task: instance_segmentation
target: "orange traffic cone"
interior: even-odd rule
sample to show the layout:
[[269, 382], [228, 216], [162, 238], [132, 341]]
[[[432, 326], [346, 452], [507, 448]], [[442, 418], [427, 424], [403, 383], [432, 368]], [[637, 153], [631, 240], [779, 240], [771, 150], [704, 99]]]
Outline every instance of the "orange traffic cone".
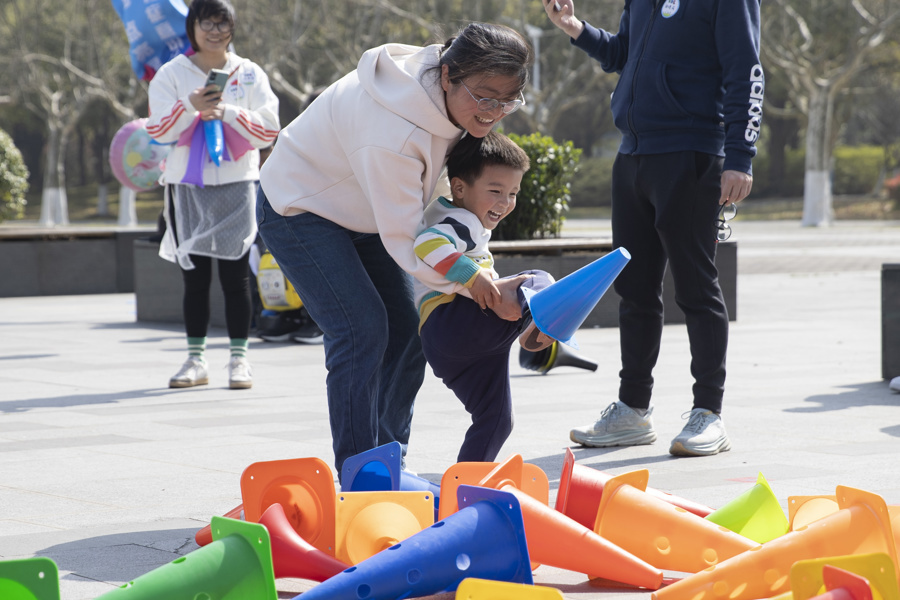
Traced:
[[276, 578], [302, 578], [321, 582], [341, 572], [350, 566], [313, 546], [296, 533], [286, 515], [281, 504], [274, 503], [265, 511], [259, 521], [268, 531], [271, 539], [274, 574]]
[[[210, 543], [212, 540], [211, 526], [207, 525], [199, 530], [195, 535], [195, 541], [198, 546], [204, 546]], [[245, 520], [244, 517], [243, 505], [241, 504], [222, 515], [225, 517], [238, 520]]]
[[[439, 511], [439, 519], [444, 519], [458, 509], [457, 500], [457, 488], [461, 485], [481, 485], [482, 480], [489, 476], [498, 467], [507, 464], [507, 470], [518, 468], [514, 465], [508, 465], [509, 458], [506, 463], [488, 462], [462, 462], [451, 465], [444, 473], [440, 487], [442, 500]], [[549, 481], [545, 472], [535, 464], [523, 463], [521, 467], [521, 479], [512, 483], [519, 489], [545, 504], [549, 503]]]
[[4, 600], [60, 600], [59, 579], [57, 566], [52, 559], [44, 557], [34, 557], [30, 558], [0, 561], [0, 597]]
[[755, 547], [757, 543], [718, 525], [661, 500], [644, 492], [649, 475], [647, 470], [639, 470], [611, 478], [605, 485], [594, 530], [597, 534], [660, 569], [695, 573], [728, 558]]
[[791, 531], [801, 528], [816, 520], [833, 513], [839, 510], [835, 495], [810, 495], [806, 496], [788, 496], [788, 513], [789, 527]]
[[514, 487], [507, 484], [501, 489], [516, 496], [522, 508], [526, 537], [531, 558], [535, 562], [586, 574], [591, 577], [600, 577], [648, 589], [658, 589], [663, 582], [663, 572], [587, 528]]
[[354, 565], [385, 549], [389, 548], [426, 528], [434, 523], [434, 500], [429, 492], [382, 491], [378, 492], [343, 492], [337, 497], [336, 512], [336, 548], [335, 557], [349, 564]]
[[334, 556], [334, 535], [335, 487], [332, 473], [326, 462], [314, 457], [258, 462], [247, 467], [242, 474], [240, 483], [245, 517], [248, 522], [258, 522], [265, 510], [273, 504], [281, 504], [294, 530], [305, 540], [323, 552]]
[[747, 600], [772, 597], [788, 590], [790, 569], [795, 562], [806, 559], [855, 554], [882, 552], [889, 555], [893, 564], [897, 565], [897, 554], [887, 506], [881, 496], [868, 492], [839, 485], [836, 494], [839, 510], [808, 525], [682, 580], [654, 593], [653, 600]]
[[[603, 472], [577, 463], [573, 452], [567, 448], [565, 455], [555, 507], [559, 511], [587, 527], [593, 530], [605, 483], [613, 476]], [[645, 491], [649, 494], [701, 517], [705, 517], [714, 511], [711, 508], [648, 486]]]

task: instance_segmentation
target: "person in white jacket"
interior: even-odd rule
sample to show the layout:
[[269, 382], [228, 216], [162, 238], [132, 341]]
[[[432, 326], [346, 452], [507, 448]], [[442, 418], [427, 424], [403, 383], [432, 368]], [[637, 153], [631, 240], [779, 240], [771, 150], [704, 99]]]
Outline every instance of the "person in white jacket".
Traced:
[[[148, 132], [157, 142], [174, 144], [166, 159], [160, 182], [166, 186], [164, 216], [167, 228], [160, 246], [160, 256], [181, 266], [184, 284], [183, 310], [189, 357], [168, 385], [179, 389], [208, 383], [208, 366], [204, 355], [210, 312], [209, 297], [213, 258], [217, 259], [218, 272], [224, 296], [226, 324], [230, 340], [229, 387], [239, 389], [253, 386], [247, 351], [252, 310], [250, 290], [249, 250], [257, 234], [254, 206], [260, 162], [259, 149], [272, 145], [279, 131], [278, 100], [270, 88], [268, 78], [259, 66], [228, 51], [234, 32], [234, 10], [228, 0], [192, 0], [186, 19], [186, 28], [194, 54], [178, 56], [162, 66], [150, 82]], [[205, 123], [220, 120], [225, 144], [217, 165], [207, 147]], [[208, 72], [214, 68], [229, 72], [223, 91], [206, 84]]]
[[[442, 276], [416, 257], [413, 247], [416, 236], [423, 229], [425, 205], [449, 189], [443, 170], [449, 150], [464, 134], [483, 137], [505, 116], [520, 108], [532, 54], [523, 37], [510, 28], [473, 22], [445, 43], [419, 47], [392, 43], [365, 51], [355, 70], [328, 87], [301, 115], [284, 128], [261, 172], [257, 212], [260, 234], [324, 334], [329, 412], [338, 477], [345, 458], [393, 441], [400, 442], [405, 458], [415, 397], [424, 378], [425, 363], [418, 334], [418, 314], [413, 299], [411, 275], [437, 291], [467, 293], [465, 287]], [[517, 282], [512, 280], [484, 305], [508, 319], [518, 319], [521, 310], [516, 299]]]

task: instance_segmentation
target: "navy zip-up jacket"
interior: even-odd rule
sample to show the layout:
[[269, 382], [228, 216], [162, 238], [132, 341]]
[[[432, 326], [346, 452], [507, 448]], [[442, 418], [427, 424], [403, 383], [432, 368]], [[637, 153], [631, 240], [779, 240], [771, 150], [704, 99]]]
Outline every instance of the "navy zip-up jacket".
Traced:
[[610, 101], [616, 127], [623, 135], [619, 151], [626, 154], [652, 154], [692, 150], [725, 157], [723, 169], [752, 173], [751, 163], [761, 124], [764, 78], [759, 58], [759, 0], [626, 0], [617, 34], [612, 34], [585, 23], [584, 32], [572, 43], [600, 62], [603, 71], [620, 73], [620, 79]]

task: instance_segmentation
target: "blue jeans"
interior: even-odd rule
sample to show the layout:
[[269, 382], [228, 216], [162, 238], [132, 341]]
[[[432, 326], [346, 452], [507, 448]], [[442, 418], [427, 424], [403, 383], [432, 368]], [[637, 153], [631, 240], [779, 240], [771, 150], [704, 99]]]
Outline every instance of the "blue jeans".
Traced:
[[405, 449], [408, 443], [415, 397], [424, 379], [425, 362], [418, 333], [418, 315], [413, 298], [412, 277], [400, 268], [385, 249], [379, 235], [353, 232], [312, 213], [284, 217], [274, 212], [260, 187], [257, 203], [257, 218], [260, 234], [287, 278], [293, 284], [309, 313], [324, 333], [324, 347], [328, 374], [326, 381], [330, 423], [338, 477], [346, 458], [392, 441], [398, 441]]

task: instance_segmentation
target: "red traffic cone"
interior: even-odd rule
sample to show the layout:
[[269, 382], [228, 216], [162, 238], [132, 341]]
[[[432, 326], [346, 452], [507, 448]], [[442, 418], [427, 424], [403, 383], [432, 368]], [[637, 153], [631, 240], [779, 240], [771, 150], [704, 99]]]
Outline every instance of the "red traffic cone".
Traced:
[[301, 578], [322, 582], [351, 566], [313, 546], [296, 533], [286, 515], [283, 506], [277, 503], [270, 506], [263, 514], [259, 521], [268, 530], [271, 540], [274, 572], [275, 578]]
[[[210, 543], [212, 540], [211, 526], [207, 525], [199, 530], [195, 535], [195, 541], [198, 546], [204, 546]], [[241, 504], [224, 514], [223, 517], [239, 520], [245, 520], [244, 517], [243, 505]]]

